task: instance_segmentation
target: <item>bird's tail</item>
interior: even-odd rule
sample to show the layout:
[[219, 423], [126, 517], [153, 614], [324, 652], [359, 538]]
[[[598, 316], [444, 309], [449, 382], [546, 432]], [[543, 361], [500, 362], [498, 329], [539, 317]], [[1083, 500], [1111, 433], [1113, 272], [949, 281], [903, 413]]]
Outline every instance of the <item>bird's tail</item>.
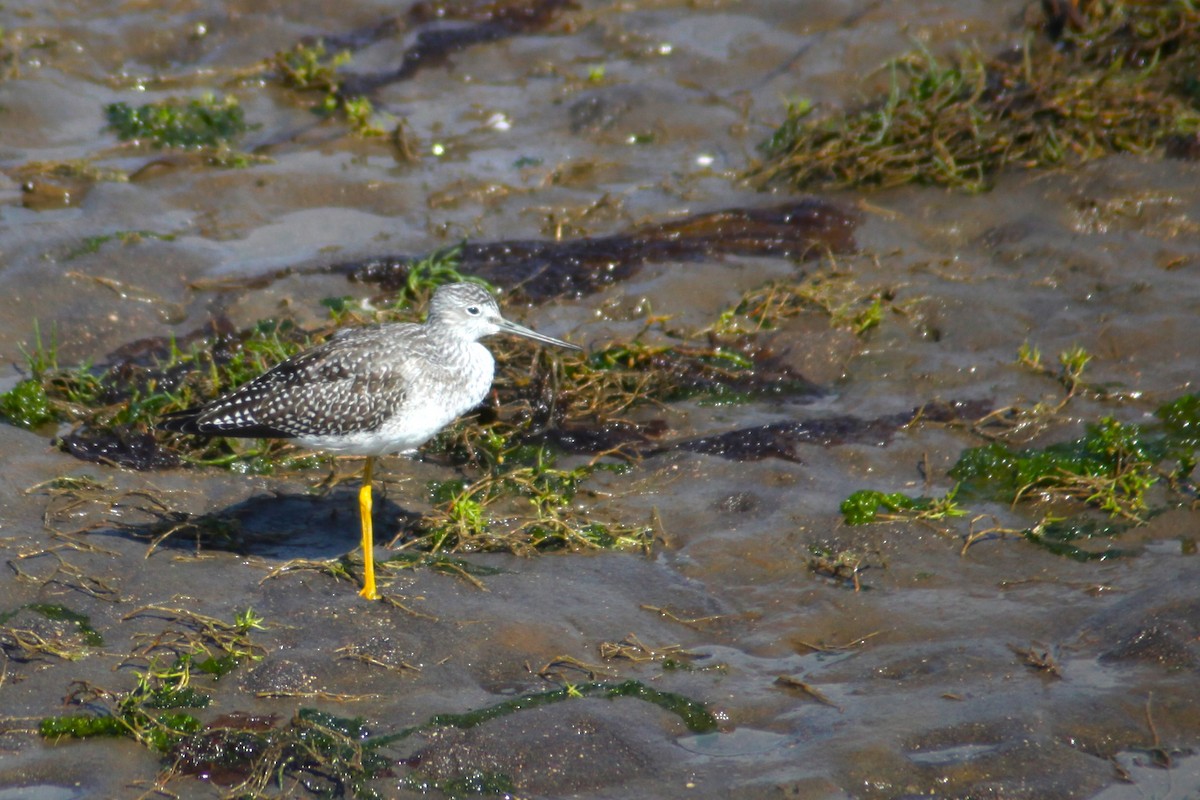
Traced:
[[196, 407], [166, 414], [159, 419], [155, 427], [160, 430], [190, 434], [200, 434], [199, 418], [202, 407]]

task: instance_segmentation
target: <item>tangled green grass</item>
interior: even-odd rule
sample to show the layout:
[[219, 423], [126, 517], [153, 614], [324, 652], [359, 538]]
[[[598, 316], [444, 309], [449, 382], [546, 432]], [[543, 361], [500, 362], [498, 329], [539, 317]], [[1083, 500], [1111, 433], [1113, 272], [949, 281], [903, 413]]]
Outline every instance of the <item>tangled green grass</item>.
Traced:
[[759, 185], [787, 184], [795, 189], [895, 186], [910, 183], [946, 185], [974, 192], [988, 188], [998, 172], [1010, 167], [1044, 168], [1080, 163], [1118, 152], [1148, 153], [1166, 144], [1194, 142], [1200, 127], [1200, 83], [1196, 80], [1200, 43], [1200, 10], [1192, 2], [1081, 2], [1076, 20], [1060, 25], [1050, 18], [1032, 26], [1019, 48], [991, 57], [971, 47], [941, 58], [919, 48], [888, 64], [889, 90], [855, 109], [822, 115], [804, 101], [788, 106], [785, 120], [762, 146], [763, 160], [749, 175]]

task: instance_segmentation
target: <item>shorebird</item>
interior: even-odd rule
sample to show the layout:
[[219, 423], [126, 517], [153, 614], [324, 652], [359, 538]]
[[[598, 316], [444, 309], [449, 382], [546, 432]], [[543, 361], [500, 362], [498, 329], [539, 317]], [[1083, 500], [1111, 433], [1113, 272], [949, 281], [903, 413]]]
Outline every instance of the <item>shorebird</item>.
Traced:
[[359, 495], [364, 572], [361, 596], [378, 600], [373, 560], [372, 481], [375, 459], [381, 455], [412, 452], [450, 423], [482, 402], [494, 381], [495, 358], [478, 340], [493, 334], [508, 333], [568, 349], [583, 350], [577, 345], [550, 337], [503, 318], [493, 295], [475, 283], [458, 283], [441, 286], [433, 294], [424, 324], [392, 323], [340, 330], [322, 343], [281, 362], [258, 377], [206, 404], [163, 416], [159, 428], [196, 435], [287, 439], [315, 450], [366, 457]]

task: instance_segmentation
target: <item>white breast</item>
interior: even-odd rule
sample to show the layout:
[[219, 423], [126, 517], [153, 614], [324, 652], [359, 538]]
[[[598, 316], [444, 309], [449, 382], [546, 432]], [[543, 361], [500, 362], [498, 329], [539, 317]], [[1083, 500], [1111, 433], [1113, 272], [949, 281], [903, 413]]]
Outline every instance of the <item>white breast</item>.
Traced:
[[434, 436], [460, 416], [479, 405], [490, 390], [494, 375], [494, 360], [485, 347], [477, 342], [457, 342], [457, 350], [436, 361], [425, 359], [409, 359], [398, 365], [409, 390], [404, 404], [379, 430], [337, 437], [313, 436], [296, 439], [304, 446], [330, 452], [376, 456], [414, 450]]

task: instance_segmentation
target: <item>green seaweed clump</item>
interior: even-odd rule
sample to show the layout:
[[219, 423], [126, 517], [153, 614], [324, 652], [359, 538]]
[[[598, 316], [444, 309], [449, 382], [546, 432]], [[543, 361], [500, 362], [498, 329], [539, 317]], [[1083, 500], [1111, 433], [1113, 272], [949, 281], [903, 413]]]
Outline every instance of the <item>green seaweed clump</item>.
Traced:
[[300, 90], [322, 91], [332, 95], [338, 91], [341, 82], [336, 73], [339, 68], [349, 63], [352, 57], [348, 50], [342, 50], [332, 54], [327, 51], [322, 40], [311, 44], [297, 43], [292, 49], [276, 53], [270, 64], [278, 71], [279, 81], [288, 87]]
[[157, 147], [187, 148], [216, 147], [228, 144], [248, 129], [242, 109], [233, 95], [220, 100], [210, 94], [187, 102], [169, 101], [147, 104], [134, 108], [122, 102], [109, 104], [105, 109], [108, 124], [122, 141], [148, 142]]
[[46, 738], [88, 738], [98, 736], [129, 736], [153, 750], [165, 754], [181, 739], [200, 730], [202, 724], [195, 716], [174, 709], [204, 707], [210, 699], [205, 694], [186, 688], [186, 672], [174, 669], [163, 670], [152, 664], [150, 669], [139, 675], [137, 685], [128, 693], [116, 694], [82, 683], [69, 698], [74, 702], [89, 705], [99, 704], [107, 707], [107, 714], [75, 714], [43, 718], [39, 723], [39, 732]]
[[556, 456], [546, 447], [519, 444], [520, 430], [497, 425], [482, 431], [478, 439], [471, 442], [475, 460], [484, 473], [472, 483], [460, 480], [436, 482], [429, 487], [436, 509], [421, 521], [417, 530], [420, 547], [434, 553], [446, 550], [455, 551], [504, 550], [517, 553], [573, 547], [646, 549], [653, 533], [647, 526], [601, 523], [580, 512], [575, 499], [581, 486], [600, 466], [584, 465], [567, 470], [556, 466]]
[[89, 617], [60, 604], [40, 603], [34, 603], [26, 607], [52, 621], [65, 622], [74, 625], [83, 642], [88, 646], [97, 647], [104, 647], [103, 637], [92, 625]]
[[[1146, 494], [1163, 477], [1157, 469], [1163, 462], [1174, 461], [1173, 479], [1186, 479], [1195, 464], [1195, 441], [1176, 436], [1160, 425], [1158, 429], [1105, 417], [1087, 427], [1085, 437], [1040, 448], [1016, 450], [997, 442], [965, 451], [949, 473], [969, 491], [986, 494], [1006, 502], [1015, 502], [1034, 492], [1078, 499], [1116, 516], [1139, 520], [1147, 507]], [[1159, 411], [1169, 416], [1180, 407], [1180, 400]], [[1187, 414], [1170, 417], [1178, 421], [1191, 419]]]
[[840, 510], [846, 523], [850, 525], [860, 525], [874, 522], [881, 512], [894, 513], [927, 509], [931, 502], [928, 498], [914, 498], [900, 492], [886, 493], [874, 490], [857, 490], [841, 502]]
[[860, 337], [883, 322], [885, 308], [900, 311], [895, 304], [895, 291], [880, 287], [870, 288], [860, 287], [850, 274], [834, 274], [805, 275], [800, 281], [773, 281], [744, 293], [737, 303], [723, 312], [712, 329], [716, 334], [727, 335], [777, 329], [784, 320], [812, 311], [820, 311], [828, 317], [832, 326], [848, 329]]
[[[0, 640], [8, 657], [12, 659], [26, 661], [47, 656], [73, 661], [88, 657], [96, 649], [104, 646], [103, 636], [92, 626], [89, 617], [60, 604], [40, 603], [30, 603], [6, 612], [0, 612]], [[49, 627], [19, 624], [12, 621], [27, 610], [53, 622], [63, 624]]]
[[1131, 555], [1131, 551], [1115, 548], [1092, 549], [1076, 544], [1095, 539], [1106, 538], [1110, 539], [1123, 533], [1130, 527], [1130, 523], [1116, 523], [1100, 524], [1093, 520], [1074, 519], [1070, 520], [1050, 519], [1021, 532], [1025, 539], [1044, 548], [1057, 555], [1081, 562], [1110, 560]]
[[45, 388], [40, 380], [29, 378], [18, 382], [14, 388], [0, 395], [0, 415], [11, 424], [28, 429], [32, 429], [56, 420], [57, 416], [51, 407], [50, 401]]
[[886, 493], [875, 490], [858, 490], [841, 502], [840, 510], [846, 523], [850, 525], [858, 525], [897, 519], [912, 519], [936, 520], [964, 515], [968, 512], [959, 507], [955, 500], [958, 490], [956, 485], [942, 498], [912, 497], [900, 492]]
[[327, 51], [322, 40], [311, 44], [298, 42], [292, 49], [279, 52], [267, 63], [283, 86], [301, 92], [318, 92], [322, 96], [313, 111], [326, 117], [341, 112], [355, 134], [363, 137], [382, 136], [385, 132], [377, 122], [378, 114], [370, 98], [365, 95], [346, 96], [342, 90], [342, 80], [338, 74], [338, 69], [349, 63], [352, 57], [348, 49], [332, 53]]
[[471, 728], [491, 720], [524, 710], [541, 707], [583, 697], [618, 698], [632, 698], [647, 702], [673, 714], [693, 733], [711, 733], [718, 729], [717, 719], [703, 705], [680, 694], [656, 689], [638, 680], [629, 679], [621, 682], [602, 681], [567, 685], [555, 690], [524, 695], [470, 712], [435, 714], [426, 723], [377, 739], [378, 744], [400, 741], [418, 732], [439, 727]]
[[941, 59], [922, 49], [906, 54], [891, 63], [891, 86], [886, 95], [854, 110], [818, 117], [809, 103], [790, 103], [786, 119], [761, 147], [766, 160], [751, 175], [761, 185], [785, 183], [800, 191], [821, 187], [893, 186], [916, 182], [978, 191], [988, 188], [994, 175], [1007, 166], [1044, 167], [1083, 162], [1118, 152], [1147, 153], [1164, 143], [1192, 140], [1200, 128], [1200, 107], [1195, 87], [1200, 47], [1200, 8], [1191, 2], [1129, 3], [1113, 1], [1071, 5], [1079, 13], [1069, 26], [1053, 19], [1029, 33], [1022, 48], [990, 58], [971, 48]]
[[[165, 659], [156, 654], [150, 657], [145, 668], [136, 672], [135, 686], [124, 692], [110, 691], [79, 680], [68, 697], [68, 703], [88, 707], [92, 713], [43, 718], [38, 729], [47, 738], [125, 735], [162, 754], [168, 754], [203, 728], [200, 720], [192, 714], [178, 709], [204, 709], [211, 703], [210, 696], [194, 686], [195, 672], [206, 672], [218, 679], [218, 672], [205, 666], [209, 661], [228, 659], [235, 663], [246, 658], [256, 659], [263, 650], [248, 639], [249, 629], [260, 627], [261, 618], [248, 609], [230, 623], [185, 610], [158, 606], [145, 606], [129, 616], [165, 616], [189, 630], [174, 631], [169, 645], [162, 636], [156, 637], [149, 650], [165, 649], [174, 654], [173, 658]], [[59, 606], [29, 606], [51, 618], [70, 621], [86, 632], [91, 630], [86, 617]]]
[[[932, 520], [968, 514], [955, 500], [960, 491], [970, 497], [982, 497], [1011, 505], [1032, 498], [1076, 501], [1109, 514], [1106, 524], [1079, 514], [1064, 518], [1046, 513], [1037, 523], [1023, 530], [993, 526], [981, 531], [972, 527], [965, 535], [963, 552], [984, 538], [1013, 533], [1055, 554], [1078, 561], [1104, 560], [1132, 555], [1137, 551], [1107, 546], [1098, 549], [1087, 542], [1119, 536], [1161, 508], [1191, 502], [1196, 491], [1192, 476], [1200, 447], [1200, 394], [1189, 394], [1161, 405], [1154, 413], [1158, 422], [1138, 424], [1105, 417], [1085, 427], [1085, 436], [1039, 448], [1018, 449], [997, 441], [964, 450], [948, 474], [958, 482], [943, 498], [912, 497], [901, 492], [857, 491], [844, 500], [840, 509], [847, 524], [855, 525], [888, 520]], [[1062, 358], [1068, 398], [1082, 385], [1079, 378], [1085, 360], [1079, 351]], [[825, 558], [820, 561], [818, 571], [839, 575], [846, 570], [842, 560]], [[1037, 367], [1038, 359], [1034, 354], [1029, 362]], [[1158, 503], [1151, 507], [1152, 490]]]
[[1189, 394], [1160, 406], [1154, 413], [1161, 422], [1163, 432], [1169, 439], [1172, 445], [1172, 456], [1180, 460], [1180, 473], [1190, 474], [1195, 465], [1195, 450], [1200, 448], [1200, 394]]
[[800, 398], [818, 396], [824, 391], [773, 357], [757, 352], [750, 342], [710, 342], [703, 346], [687, 344], [651, 345], [636, 340], [627, 344], [614, 345], [564, 363], [561, 402], [579, 416], [598, 413], [608, 417], [645, 401], [671, 403], [694, 399], [710, 404], [730, 404], [770, 397]]
[[85, 715], [80, 714], [43, 718], [38, 725], [40, 735], [48, 739], [71, 738], [81, 739], [102, 736], [122, 736], [129, 732], [128, 727], [117, 717]]
[[847, 524], [863, 524], [889, 519], [936, 519], [969, 513], [954, 501], [958, 492], [1010, 504], [1035, 497], [1078, 501], [1124, 521], [1102, 525], [1082, 517], [1065, 519], [1048, 516], [1024, 532], [997, 528], [967, 534], [967, 546], [996, 531], [1017, 533], [1055, 553], [1078, 560], [1095, 560], [1129, 555], [1129, 551], [1112, 548], [1097, 551], [1081, 547], [1075, 542], [1117, 536], [1152, 514], [1150, 491], [1159, 492], [1163, 504], [1190, 502], [1196, 493], [1192, 477], [1200, 447], [1200, 395], [1191, 393], [1164, 404], [1154, 411], [1159, 422], [1140, 424], [1105, 417], [1087, 426], [1083, 437], [1038, 448], [1016, 449], [998, 441], [964, 450], [948, 474], [959, 483], [943, 498], [935, 499], [869, 490], [854, 492], [840, 506]]
[[272, 720], [248, 714], [228, 714], [205, 728], [177, 741], [169, 751], [176, 769], [185, 773], [204, 775], [220, 774], [226, 783], [236, 783], [227, 796], [261, 797], [272, 789], [283, 789], [285, 784], [298, 784], [310, 793], [322, 797], [379, 798], [379, 794], [367, 785], [369, 781], [384, 774], [392, 763], [377, 751], [377, 745], [370, 739], [362, 718], [341, 717], [313, 709], [301, 708], [286, 726], [276, 727], [268, 723]]

